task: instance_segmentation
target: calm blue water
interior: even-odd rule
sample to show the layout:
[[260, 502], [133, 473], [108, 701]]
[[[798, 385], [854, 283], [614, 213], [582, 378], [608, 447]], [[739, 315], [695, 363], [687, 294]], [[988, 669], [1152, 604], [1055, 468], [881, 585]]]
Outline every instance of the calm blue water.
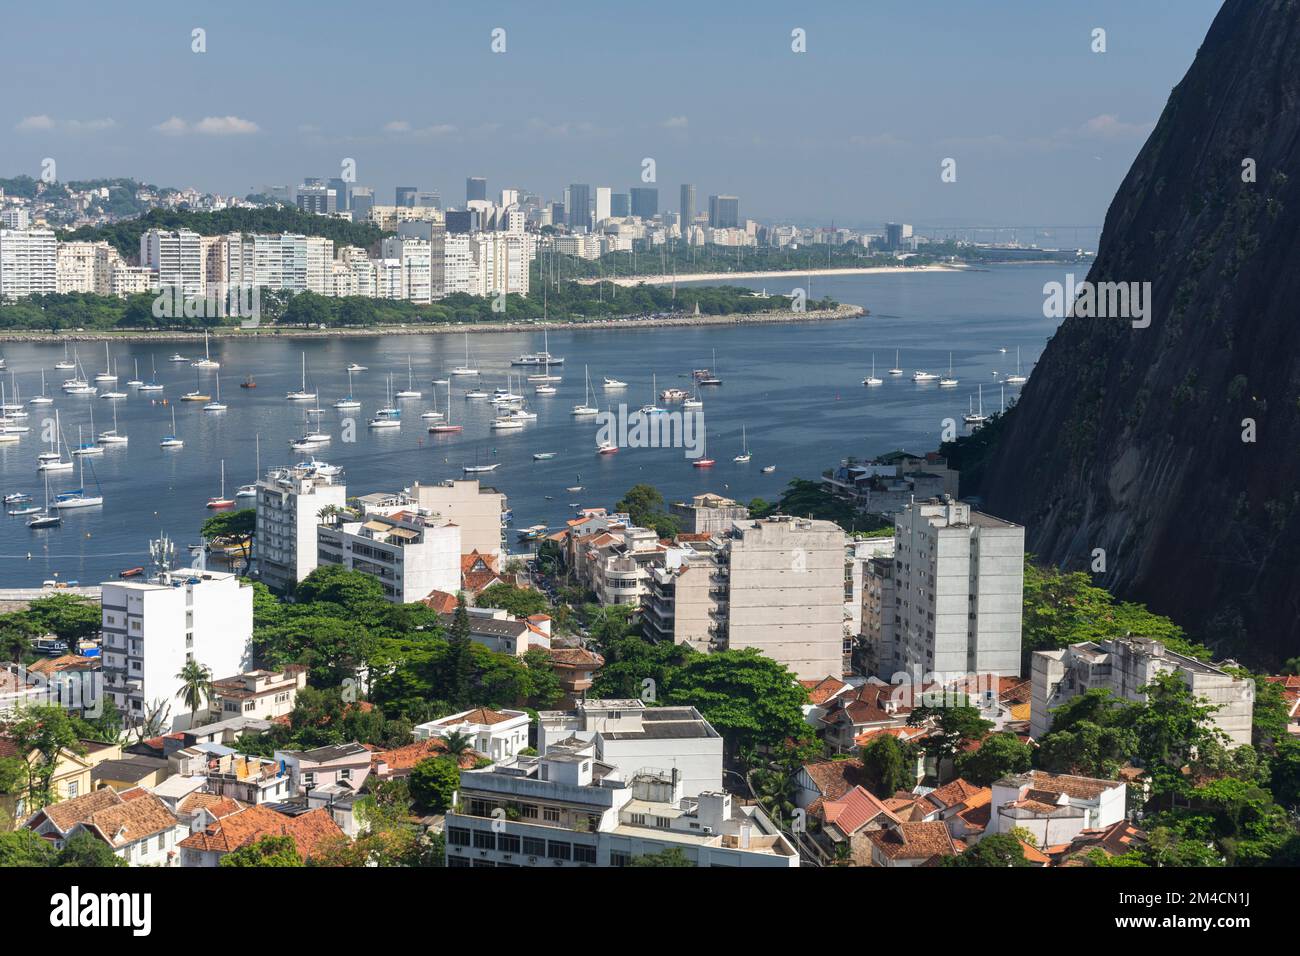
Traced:
[[[309, 382], [320, 391], [323, 427], [335, 436], [316, 456], [345, 467], [350, 496], [460, 476], [463, 463], [501, 461], [487, 481], [508, 494], [518, 527], [541, 523], [557, 526], [572, 514], [569, 502], [609, 506], [632, 484], [648, 481], [672, 499], [708, 490], [742, 499], [776, 497], [791, 477], [814, 477], [846, 456], [868, 456], [898, 447], [920, 452], [937, 447], [943, 418], [961, 418], [977, 385], [1014, 368], [1016, 345], [1027, 373], [1056, 324], [1042, 316], [1042, 284], [1063, 277], [1066, 267], [1024, 265], [979, 272], [813, 278], [812, 294], [866, 306], [873, 314], [860, 320], [786, 325], [552, 332], [550, 350], [567, 358], [556, 396], [529, 398], [539, 418], [519, 432], [490, 433], [491, 405], [462, 398], [469, 380], [453, 379], [453, 420], [466, 425], [462, 435], [430, 436], [419, 416], [435, 391], [430, 382], [463, 360], [464, 338], [458, 334], [296, 342], [272, 340], [212, 343], [228, 411], [212, 414], [177, 399], [195, 386], [196, 370], [166, 361], [175, 349], [195, 358], [193, 344], [112, 343], [124, 401], [65, 395], [58, 388], [69, 374], [52, 370], [63, 355], [63, 345], [7, 344], [3, 352], [25, 399], [37, 393], [42, 367], [55, 405], [29, 408], [31, 432], [18, 443], [0, 445], [0, 488], [43, 498], [43, 480], [36, 470], [42, 420], [58, 408], [66, 441], [97, 432], [111, 427], [111, 405], [131, 443], [87, 461], [86, 484], [102, 486], [104, 506], [65, 513], [62, 528], [30, 531], [23, 518], [0, 516], [0, 587], [31, 586], [53, 576], [93, 584], [147, 561], [148, 540], [164, 529], [181, 545], [198, 542], [207, 499], [218, 492], [220, 461], [226, 460], [226, 494], [255, 478], [255, 436], [260, 436], [262, 468], [302, 460], [287, 444], [303, 432], [303, 405], [283, 398], [299, 384], [301, 353], [306, 350]], [[702, 391], [712, 470], [693, 469], [681, 449], [627, 449], [606, 458], [594, 454], [596, 422], [571, 418], [569, 409], [583, 398], [583, 363], [597, 384], [605, 374], [630, 383], [623, 399], [634, 409], [651, 399], [651, 373], [660, 388], [689, 385], [690, 369], [710, 365], [714, 348], [723, 386]], [[470, 352], [486, 390], [505, 384], [511, 357], [542, 348], [540, 333], [470, 335]], [[408, 351], [423, 399], [405, 401], [402, 429], [370, 432], [364, 422], [384, 403], [386, 374], [393, 372], [394, 388], [406, 387]], [[942, 390], [910, 381], [914, 368], [946, 373], [949, 350], [960, 387]], [[346, 392], [349, 361], [370, 367], [353, 378], [360, 411], [340, 412], [328, 406]], [[138, 358], [142, 380], [150, 379], [152, 357], [166, 392], [137, 394], [125, 385]], [[103, 344], [78, 344], [88, 378], [103, 368]], [[183, 450], [160, 450], [158, 440], [171, 430], [171, 408], [160, 397], [173, 401]], [[801, 277], [745, 283], [776, 293], [808, 282]], [[51, 475], [52, 493], [79, 486], [76, 471]], [[342, 442], [339, 419], [348, 414], [357, 420], [355, 443]], [[867, 390], [860, 383], [870, 370], [873, 351], [883, 387]], [[754, 460], [736, 465], [743, 423]], [[984, 385], [985, 411], [998, 407], [997, 385]], [[906, 376], [888, 377], [897, 347]], [[557, 451], [553, 461], [533, 462], [533, 452]], [[215, 389], [215, 373], [202, 372], [204, 392]], [[237, 387], [247, 374], [255, 375], [258, 389]], [[601, 408], [620, 394], [595, 392]], [[445, 386], [436, 403], [445, 412]]]

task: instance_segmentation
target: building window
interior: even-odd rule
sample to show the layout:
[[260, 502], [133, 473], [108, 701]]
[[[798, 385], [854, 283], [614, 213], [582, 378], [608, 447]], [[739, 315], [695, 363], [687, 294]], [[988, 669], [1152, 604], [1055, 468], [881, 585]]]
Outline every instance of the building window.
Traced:
[[520, 852], [521, 848], [521, 841], [520, 836], [511, 834], [500, 834], [497, 838], [497, 849], [504, 853], [516, 854]]
[[568, 860], [572, 860], [572, 846], [570, 843], [557, 841], [547, 841], [547, 857], [551, 859]]
[[473, 847], [476, 849], [491, 850], [496, 848], [496, 843], [494, 835], [491, 831], [477, 830], [473, 830]]
[[535, 805], [525, 804], [521, 806], [521, 814], [523, 818], [530, 819], [538, 819], [538, 807]]
[[628, 866], [631, 860], [631, 854], [624, 851], [615, 851], [611, 850], [610, 855], [610, 867], [623, 867]]
[[78, 796], [79, 790], [79, 782], [75, 780], [67, 782], [67, 794], [70, 799]]
[[522, 837], [522, 851], [525, 855], [536, 856], [546, 856], [546, 841], [538, 838], [528, 837]]
[[595, 864], [597, 861], [597, 855], [595, 846], [583, 844], [574, 844], [573, 849], [573, 860], [580, 863]]
[[550, 807], [545, 807], [543, 811], [543, 817], [545, 822], [557, 823], [560, 818], [560, 812], [558, 808]]
[[446, 832], [446, 836], [448, 845], [457, 846], [470, 846], [470, 832], [467, 828], [455, 827], [449, 827]]

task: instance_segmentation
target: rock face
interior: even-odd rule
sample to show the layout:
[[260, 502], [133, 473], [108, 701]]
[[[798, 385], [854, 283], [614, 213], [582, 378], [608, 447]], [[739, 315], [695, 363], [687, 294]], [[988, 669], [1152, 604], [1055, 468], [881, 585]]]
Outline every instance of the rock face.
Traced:
[[1129, 318], [1068, 316], [1049, 343], [989, 460], [982, 488], [987, 510], [1025, 523], [1028, 548], [1044, 561], [1090, 569], [1098, 548], [1105, 550], [1102, 583], [1127, 598], [1145, 601], [1224, 654], [1266, 665], [1300, 653], [1300, 0], [1227, 0], [1110, 206], [1090, 282], [1151, 282], [1150, 327], [1136, 329]]

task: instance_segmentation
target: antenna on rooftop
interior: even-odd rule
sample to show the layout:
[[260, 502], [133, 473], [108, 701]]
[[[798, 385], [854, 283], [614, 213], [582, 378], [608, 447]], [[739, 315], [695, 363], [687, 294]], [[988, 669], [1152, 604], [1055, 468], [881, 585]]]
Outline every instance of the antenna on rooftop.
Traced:
[[167, 575], [171, 570], [175, 555], [175, 544], [168, 538], [164, 532], [160, 532], [160, 537], [150, 541], [149, 548], [151, 560], [160, 575]]

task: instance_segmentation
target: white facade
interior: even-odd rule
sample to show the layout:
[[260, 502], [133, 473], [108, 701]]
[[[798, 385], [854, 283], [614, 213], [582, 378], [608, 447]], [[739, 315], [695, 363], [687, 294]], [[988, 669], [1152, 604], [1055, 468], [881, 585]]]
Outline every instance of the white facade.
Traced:
[[[476, 550], [482, 555], [500, 558], [502, 554], [502, 514], [506, 507], [506, 496], [494, 489], [480, 486], [478, 480], [449, 480], [441, 483], [428, 485], [417, 483], [408, 491], [422, 513], [439, 516], [460, 527], [461, 554], [468, 554]], [[453, 594], [459, 588], [459, 582], [456, 587], [449, 589]]]
[[271, 470], [257, 483], [255, 553], [261, 580], [274, 590], [289, 591], [318, 565], [317, 528], [321, 521], [320, 512], [327, 507], [343, 508], [346, 504], [346, 488], [342, 482], [318, 473], [313, 469], [292, 467]]
[[461, 587], [461, 536], [459, 526], [446, 521], [409, 512], [399, 512], [392, 515], [369, 515], [362, 521], [351, 521], [336, 525], [320, 525], [317, 530], [318, 562], [334, 564], [374, 577], [381, 585], [388, 600], [397, 603], [409, 603], [421, 600], [435, 590], [456, 593]]
[[527, 712], [514, 710], [493, 711], [486, 708], [478, 708], [417, 725], [413, 729], [415, 740], [445, 738], [454, 731], [472, 738], [474, 750], [496, 761], [503, 761], [515, 756], [528, 747], [530, 719]]
[[383, 259], [397, 261], [400, 270], [399, 291], [398, 298], [421, 303], [432, 302], [432, 278], [431, 245], [427, 240], [399, 237], [386, 237], [382, 244]]
[[177, 695], [182, 686], [176, 675], [192, 660], [218, 674], [242, 672], [249, 662], [252, 627], [252, 588], [241, 584], [236, 574], [180, 569], [144, 582], [105, 582], [102, 587], [103, 671], [107, 690], [128, 721], [141, 719], [160, 702], [169, 705], [173, 719], [164, 726], [188, 725], [189, 713]]
[[140, 264], [154, 271], [160, 288], [180, 288], [185, 296], [199, 296], [205, 293], [205, 255], [200, 235], [185, 229], [173, 231], [151, 229], [140, 236]]
[[1019, 675], [1023, 602], [1024, 528], [975, 511], [965, 504], [946, 500], [912, 504], [895, 518], [895, 595], [898, 624], [896, 640], [905, 668], [923, 680], [931, 673], [956, 677], [967, 674]]
[[0, 229], [0, 298], [16, 298], [36, 294], [56, 293], [57, 289], [57, 247], [54, 231], [43, 228], [19, 230]]
[[1020, 827], [1034, 835], [1036, 844], [1039, 848], [1071, 842], [1083, 829], [1101, 829], [1112, 825], [1125, 818], [1127, 785], [1122, 782], [1035, 771], [1000, 778], [992, 784], [991, 811], [986, 835], [1009, 832]]

